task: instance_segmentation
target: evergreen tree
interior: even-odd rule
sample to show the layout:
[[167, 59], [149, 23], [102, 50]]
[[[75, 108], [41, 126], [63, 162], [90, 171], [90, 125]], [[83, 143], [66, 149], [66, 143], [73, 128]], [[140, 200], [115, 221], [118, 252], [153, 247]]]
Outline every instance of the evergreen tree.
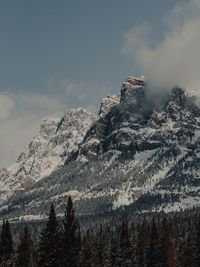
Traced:
[[[177, 263], [177, 259], [175, 254], [172, 254], [169, 262], [169, 267], [177, 267], [178, 266]], [[184, 267], [185, 267], [185, 266], [184, 265]]]
[[1, 266], [11, 266], [12, 264], [14, 251], [13, 248], [13, 244], [12, 237], [10, 229], [10, 225], [8, 220], [3, 220], [2, 230], [1, 235]]
[[31, 252], [32, 247], [32, 243], [31, 236], [30, 234], [27, 226], [25, 226], [23, 235], [20, 239], [20, 243], [18, 247], [17, 254], [16, 265], [14, 266], [19, 267], [32, 267], [33, 265], [32, 250]]
[[170, 265], [171, 260], [173, 256], [172, 254], [172, 250], [171, 233], [171, 229], [169, 226], [169, 224], [166, 218], [164, 217], [160, 225], [159, 242], [159, 266], [162, 267], [169, 267]]
[[[90, 231], [88, 229], [82, 241], [82, 245], [80, 254], [78, 266], [83, 267], [92, 267], [92, 259], [93, 261], [92, 252], [92, 239], [90, 235]], [[94, 248], [93, 249], [94, 251]]]
[[118, 252], [119, 250], [119, 245], [117, 241], [117, 238], [115, 233], [112, 233], [111, 239], [110, 252], [111, 262], [111, 266], [118, 266], [118, 264], [120, 261]]
[[76, 219], [75, 218], [75, 214], [71, 197], [68, 197], [68, 199], [65, 216], [63, 222], [63, 229], [64, 227], [62, 234], [62, 248], [61, 257], [63, 261], [63, 266], [68, 267], [76, 267], [78, 263], [77, 262], [79, 257], [79, 253], [81, 248], [81, 243], [80, 228], [78, 223]]
[[132, 250], [131, 246], [129, 230], [128, 223], [127, 221], [125, 222], [123, 222], [121, 228], [120, 243], [120, 247], [122, 260], [121, 265], [122, 267], [125, 266], [125, 267], [132, 266], [132, 262], [131, 258]]
[[195, 230], [193, 242], [193, 267], [197, 267], [197, 266], [199, 267], [200, 265], [200, 217], [199, 215], [196, 217]]
[[130, 234], [131, 250], [132, 250], [131, 253], [131, 261], [132, 265], [130, 266], [134, 267], [137, 266], [136, 263], [136, 229], [134, 224], [132, 221], [130, 229], [131, 236]]
[[59, 242], [58, 223], [55, 212], [53, 204], [52, 203], [51, 207], [48, 221], [47, 221], [45, 229], [42, 231], [41, 235], [41, 239], [40, 241], [38, 254], [39, 254], [38, 266], [41, 267], [56, 267], [54, 266], [59, 267], [60, 265], [60, 261], [59, 248], [58, 246]]
[[95, 265], [99, 267], [103, 265], [103, 261], [105, 256], [105, 246], [104, 242], [105, 238], [103, 231], [103, 227], [101, 224], [99, 230], [97, 233], [97, 236], [95, 244], [94, 242], [96, 252], [95, 255], [94, 260], [95, 258]]
[[146, 233], [147, 223], [145, 219], [144, 218], [142, 225], [138, 225], [137, 229], [136, 244], [136, 249], [135, 253], [136, 257], [136, 266], [139, 267], [144, 267], [145, 261], [146, 244], [147, 240], [147, 231]]
[[146, 265], [144, 266], [151, 267], [155, 267], [159, 266], [158, 246], [158, 231], [156, 223], [154, 218], [153, 218], [151, 226], [151, 231], [149, 239], [149, 242], [146, 255]]
[[190, 237], [188, 237], [183, 240], [179, 241], [179, 247], [177, 244], [178, 250], [178, 262], [179, 262], [181, 266], [188, 267], [194, 266], [193, 265], [193, 256], [192, 258], [193, 252], [192, 241]]
[[[142, 223], [139, 216], [136, 227], [135, 221], [130, 228], [128, 222], [123, 222], [121, 226], [118, 222], [109, 221], [105, 218], [100, 218], [103, 223], [99, 226], [93, 224], [94, 228], [83, 235], [83, 240], [81, 238], [79, 225], [75, 218], [73, 204], [70, 197], [68, 201], [62, 229], [60, 230], [53, 205], [51, 207], [49, 218], [44, 229], [41, 234], [41, 239], [37, 250], [39, 254], [39, 258], [37, 267], [113, 267], [182, 267], [200, 267], [200, 221], [199, 210], [188, 211], [180, 212], [175, 214], [157, 214], [152, 218], [151, 214], [147, 215]], [[4, 219], [2, 227], [0, 252], [1, 258], [0, 267], [36, 267], [35, 260], [38, 256], [35, 252], [33, 243], [27, 227], [24, 228], [23, 234], [20, 238], [20, 242], [16, 254], [16, 260], [14, 263], [14, 256], [12, 239], [9, 222]]]

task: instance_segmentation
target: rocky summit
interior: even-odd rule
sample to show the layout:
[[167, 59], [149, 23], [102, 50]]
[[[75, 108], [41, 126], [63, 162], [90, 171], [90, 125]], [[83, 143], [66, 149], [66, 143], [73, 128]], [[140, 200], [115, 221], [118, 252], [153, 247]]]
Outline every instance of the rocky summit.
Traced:
[[163, 211], [167, 212], [189, 208], [200, 205], [200, 118], [199, 97], [184, 89], [176, 87], [165, 92], [157, 93], [139, 78], [133, 81], [129, 78], [122, 84], [120, 96], [111, 95], [103, 99], [97, 117], [83, 109], [67, 110], [63, 118], [55, 119], [48, 119], [42, 123], [40, 132], [19, 157], [16, 163], [7, 169], [3, 169], [0, 174], [1, 190], [1, 206], [0, 213], [1, 217], [8, 216], [18, 220], [25, 218], [30, 220], [44, 218], [47, 214], [48, 208], [51, 202], [55, 203], [58, 211], [62, 210], [67, 196], [71, 195], [74, 199], [77, 212], [81, 215], [102, 214], [128, 206], [132, 209], [139, 212], [156, 211]]
[[16, 162], [8, 168], [5, 168], [0, 171], [0, 182], [1, 186], [0, 191], [0, 203], [8, 200], [9, 198], [22, 192], [36, 182], [44, 177], [49, 175], [58, 168], [63, 165], [66, 159], [73, 149], [77, 149], [79, 144], [82, 142], [88, 128], [97, 117], [84, 109], [78, 108], [80, 109], [73, 109], [67, 110], [61, 118], [48, 118], [43, 120], [40, 127], [40, 131], [38, 135], [34, 137], [30, 143], [19, 156]]

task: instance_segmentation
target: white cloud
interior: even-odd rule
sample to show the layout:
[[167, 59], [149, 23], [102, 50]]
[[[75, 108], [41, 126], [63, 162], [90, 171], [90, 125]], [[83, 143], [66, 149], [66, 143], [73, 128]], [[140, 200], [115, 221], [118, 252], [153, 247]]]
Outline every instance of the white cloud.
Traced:
[[12, 98], [6, 95], [2, 94], [0, 94], [0, 121], [3, 120], [7, 119], [10, 115], [11, 113], [14, 108], [14, 102]]
[[[200, 90], [200, 77], [199, 73], [200, 67], [200, 55], [199, 51], [200, 43], [200, 2], [196, 0], [193, 0], [186, 4], [180, 4], [174, 7], [174, 8], [165, 21], [168, 27], [163, 40], [155, 46], [152, 46], [147, 35], [147, 31], [144, 26], [137, 27], [136, 29], [133, 28], [125, 34], [124, 40], [123, 51], [127, 53], [136, 60], [149, 83], [153, 85], [156, 88], [170, 88], [176, 85], [189, 88], [198, 91]], [[138, 32], [142, 31], [139, 35]]]
[[150, 26], [145, 23], [141, 24], [143, 25], [135, 26], [133, 26], [129, 31], [124, 34], [124, 41], [122, 49], [122, 52], [135, 58], [135, 54], [136, 56], [137, 54], [138, 49], [140, 51], [145, 48], [148, 44], [149, 40], [148, 38], [150, 31]]

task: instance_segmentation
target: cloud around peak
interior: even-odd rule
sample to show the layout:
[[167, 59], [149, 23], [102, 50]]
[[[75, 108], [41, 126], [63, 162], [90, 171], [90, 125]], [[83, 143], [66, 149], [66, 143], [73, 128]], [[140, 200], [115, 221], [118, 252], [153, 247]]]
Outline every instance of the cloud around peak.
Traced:
[[200, 69], [200, 55], [199, 51], [200, 43], [200, 2], [196, 0], [192, 0], [186, 4], [180, 4], [175, 7], [164, 21], [166, 28], [163, 40], [156, 44], [152, 44], [151, 41], [150, 34], [152, 29], [146, 24], [140, 25], [137, 27], [133, 27], [124, 35], [123, 52], [132, 57], [135, 62], [139, 65], [140, 69], [145, 75], [146, 80], [155, 88], [170, 88], [177, 85], [198, 91], [200, 90], [200, 77], [199, 73]]

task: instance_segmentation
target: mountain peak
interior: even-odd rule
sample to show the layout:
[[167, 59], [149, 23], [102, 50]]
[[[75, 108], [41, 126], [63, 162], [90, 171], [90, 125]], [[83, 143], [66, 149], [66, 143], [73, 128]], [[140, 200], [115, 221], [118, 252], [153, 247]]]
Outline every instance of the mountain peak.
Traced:
[[120, 97], [117, 95], [110, 95], [102, 99], [101, 106], [100, 104], [100, 109], [98, 115], [99, 117], [103, 117], [109, 112], [112, 107], [118, 104], [119, 104], [120, 100]]
[[130, 76], [125, 79], [125, 80], [122, 84], [121, 89], [121, 93], [120, 102], [129, 102], [129, 104], [132, 100], [133, 102], [134, 96], [141, 95], [143, 96], [144, 95], [143, 88], [145, 85], [144, 80], [140, 78]]
[[[23, 213], [33, 214], [31, 212], [45, 213], [49, 201], [57, 201], [60, 196], [66, 196], [75, 191], [76, 197], [76, 205], [78, 212], [107, 212], [125, 205], [130, 205], [133, 209], [142, 211], [163, 209], [169, 211], [179, 207], [191, 206], [199, 201], [200, 161], [199, 153], [200, 141], [200, 108], [196, 97], [188, 95], [186, 90], [177, 87], [169, 90], [167, 95], [160, 100], [158, 95], [158, 101], [150, 98], [150, 89], [143, 79], [138, 79], [136, 83], [128, 77], [122, 85], [120, 96], [113, 95], [105, 97], [102, 101], [99, 113], [97, 117], [83, 109], [75, 109], [67, 110], [61, 118], [50, 118], [42, 122], [40, 134], [34, 138], [17, 162], [9, 168], [1, 171], [0, 178], [3, 188], [1, 195], [2, 200], [20, 190], [26, 189], [22, 196], [18, 195], [10, 201], [11, 205], [10, 212], [16, 215], [15, 208], [24, 196], [28, 200]], [[41, 201], [44, 205], [44, 211], [38, 211]], [[58, 209], [63, 205], [58, 203]]]
[[20, 191], [22, 191], [44, 177], [49, 175], [58, 168], [63, 165], [67, 157], [72, 151], [77, 149], [78, 146], [82, 141], [89, 127], [95, 120], [97, 116], [81, 108], [76, 109], [68, 109], [61, 118], [52, 118], [50, 117], [42, 120], [39, 132], [19, 156], [16, 162], [6, 169], [5, 168], [0, 171], [1, 190], [0, 195], [1, 196], [0, 201], [7, 199]]

